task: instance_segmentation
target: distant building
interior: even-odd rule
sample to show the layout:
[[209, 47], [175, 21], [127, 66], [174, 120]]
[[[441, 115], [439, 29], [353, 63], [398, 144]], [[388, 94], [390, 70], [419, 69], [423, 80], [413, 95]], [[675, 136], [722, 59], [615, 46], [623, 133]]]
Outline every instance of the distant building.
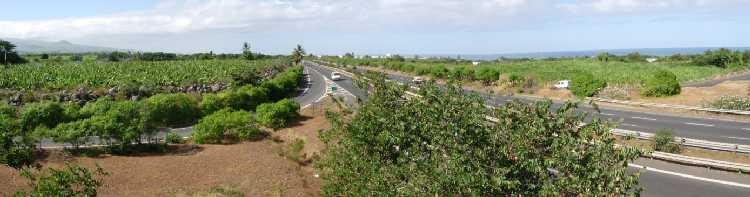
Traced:
[[656, 58], [646, 58], [646, 61], [650, 63], [656, 62], [658, 59]]
[[478, 61], [474, 61], [471, 63], [475, 66], [477, 66], [481, 63]]

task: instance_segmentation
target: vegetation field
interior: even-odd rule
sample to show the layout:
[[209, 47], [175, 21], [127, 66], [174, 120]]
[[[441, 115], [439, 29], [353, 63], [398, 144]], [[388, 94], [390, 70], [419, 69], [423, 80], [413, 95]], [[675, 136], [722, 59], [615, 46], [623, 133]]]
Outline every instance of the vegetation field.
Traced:
[[229, 60], [192, 60], [170, 61], [138, 61], [114, 62], [84, 61], [80, 62], [68, 61], [57, 62], [53, 61], [47, 62], [36, 62], [9, 66], [0, 73], [0, 88], [17, 89], [65, 89], [81, 87], [93, 88], [98, 87], [110, 87], [128, 84], [151, 86], [174, 86], [194, 84], [202, 84], [222, 82], [227, 83], [232, 82], [234, 75], [245, 73], [253, 73], [258, 69], [266, 68], [277, 64], [282, 60], [272, 59], [249, 61], [237, 59]]
[[327, 61], [340, 64], [359, 66], [373, 66], [420, 75], [424, 75], [439, 78], [455, 78], [465, 80], [475, 80], [488, 76], [487, 73], [496, 80], [498, 75], [517, 76], [517, 78], [530, 78], [536, 81], [545, 82], [572, 79], [576, 73], [591, 72], [596, 78], [611, 84], [620, 84], [637, 85], [644, 81], [660, 70], [670, 71], [675, 74], [679, 82], [684, 82], [704, 79], [748, 68], [747, 57], [750, 52], [735, 52], [722, 50], [715, 52], [709, 51], [702, 55], [685, 56], [681, 55], [666, 57], [658, 57], [658, 61], [651, 63], [647, 62], [645, 57], [638, 54], [633, 54], [626, 56], [615, 56], [607, 54], [599, 55], [605, 57], [585, 58], [529, 59], [502, 59], [495, 61], [486, 61], [474, 66], [471, 61], [451, 59], [407, 59], [397, 56], [384, 59], [369, 58], [335, 57], [323, 58]]

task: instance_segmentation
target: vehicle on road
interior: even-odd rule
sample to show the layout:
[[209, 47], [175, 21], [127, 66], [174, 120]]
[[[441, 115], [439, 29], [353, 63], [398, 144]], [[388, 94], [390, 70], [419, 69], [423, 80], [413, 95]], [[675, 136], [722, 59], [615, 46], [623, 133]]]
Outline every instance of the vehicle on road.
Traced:
[[425, 80], [421, 77], [415, 77], [412, 79], [412, 83], [417, 84], [422, 84], [424, 81]]
[[336, 81], [341, 80], [341, 74], [338, 72], [332, 72], [331, 77], [332, 80]]
[[559, 81], [555, 84], [554, 85], [555, 88], [560, 89], [565, 89], [569, 88], [570, 82], [570, 80], [563, 80]]

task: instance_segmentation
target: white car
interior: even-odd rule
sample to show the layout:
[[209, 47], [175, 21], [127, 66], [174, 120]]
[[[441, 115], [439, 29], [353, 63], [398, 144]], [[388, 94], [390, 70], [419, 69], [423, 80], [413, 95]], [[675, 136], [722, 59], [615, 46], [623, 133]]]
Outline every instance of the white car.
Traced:
[[423, 78], [419, 77], [415, 77], [412, 79], [412, 83], [417, 84], [422, 84], [424, 82]]
[[332, 72], [331, 77], [332, 80], [336, 81], [341, 79], [341, 74], [338, 72]]
[[570, 80], [563, 80], [559, 81], [555, 84], [554, 85], [555, 88], [560, 89], [565, 89], [569, 88], [570, 82]]

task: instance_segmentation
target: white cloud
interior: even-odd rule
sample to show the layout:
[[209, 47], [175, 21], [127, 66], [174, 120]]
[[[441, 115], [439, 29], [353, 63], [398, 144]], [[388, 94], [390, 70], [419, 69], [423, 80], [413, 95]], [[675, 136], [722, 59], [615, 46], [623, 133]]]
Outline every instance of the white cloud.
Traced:
[[622, 13], [655, 10], [659, 10], [685, 8], [699, 8], [723, 6], [736, 5], [748, 5], [750, 2], [741, 0], [578, 0], [572, 3], [564, 3], [558, 4], [558, 7], [573, 13], [583, 14], [592, 12], [601, 13]]
[[113, 35], [167, 33], [180, 33], [203, 30], [220, 29], [238, 29], [242, 31], [259, 32], [273, 30], [290, 30], [306, 28], [322, 28], [326, 27], [347, 28], [352, 26], [371, 27], [418, 24], [422, 23], [447, 25], [462, 24], [467, 21], [491, 23], [501, 21], [502, 16], [512, 15], [530, 3], [526, 0], [479, 0], [475, 1], [453, 0], [247, 0], [164, 0], [152, 9], [101, 16], [33, 21], [0, 21], [0, 27], [4, 27], [0, 33], [0, 37], [55, 39], [81, 37], [92, 35]]

